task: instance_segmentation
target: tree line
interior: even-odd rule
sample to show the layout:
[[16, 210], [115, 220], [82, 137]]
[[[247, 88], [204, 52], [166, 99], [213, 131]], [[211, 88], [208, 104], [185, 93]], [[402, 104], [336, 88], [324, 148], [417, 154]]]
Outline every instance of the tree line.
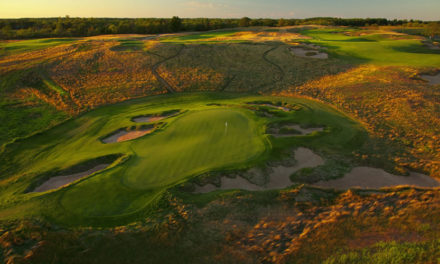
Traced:
[[[202, 18], [188, 18], [182, 19], [176, 16], [170, 19], [162, 18], [72, 18], [68, 16], [56, 18], [31, 18], [9, 19], [0, 19], [0, 39], [20, 39], [54, 37], [81, 37], [105, 34], [147, 34], [168, 33], [186, 31], [203, 31], [219, 29], [255, 26], [267, 26], [271, 27], [315, 24], [318, 25], [351, 26], [357, 27], [368, 26], [383, 26], [388, 25], [397, 26], [401, 25], [412, 26], [427, 26], [428, 22], [417, 20], [390, 20], [382, 18], [357, 18], [349, 19], [324, 17], [301, 19], [253, 19], [246, 17], [238, 19]], [[430, 35], [440, 35], [435, 26], [431, 26]]]

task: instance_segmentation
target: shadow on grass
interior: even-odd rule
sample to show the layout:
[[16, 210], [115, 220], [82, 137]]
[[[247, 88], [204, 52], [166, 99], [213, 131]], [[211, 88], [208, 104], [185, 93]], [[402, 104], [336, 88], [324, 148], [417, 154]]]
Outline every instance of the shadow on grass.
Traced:
[[419, 44], [411, 44], [411, 45], [396, 47], [392, 47], [392, 50], [400, 52], [412, 53], [425, 54], [435, 54], [439, 55], [440, 54], [440, 50], [434, 50]]

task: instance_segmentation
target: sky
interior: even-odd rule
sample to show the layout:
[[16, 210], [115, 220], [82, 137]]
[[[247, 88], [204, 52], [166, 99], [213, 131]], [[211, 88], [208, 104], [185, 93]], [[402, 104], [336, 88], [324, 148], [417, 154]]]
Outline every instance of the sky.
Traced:
[[68, 15], [72, 17], [167, 17], [178, 16], [182, 18], [197, 17], [220, 18], [238, 18], [246, 16], [253, 18], [302, 18], [322, 16], [349, 18], [360, 18], [373, 17], [405, 19], [440, 20], [440, 0], [0, 0], [0, 18], [43, 17], [60, 17]]

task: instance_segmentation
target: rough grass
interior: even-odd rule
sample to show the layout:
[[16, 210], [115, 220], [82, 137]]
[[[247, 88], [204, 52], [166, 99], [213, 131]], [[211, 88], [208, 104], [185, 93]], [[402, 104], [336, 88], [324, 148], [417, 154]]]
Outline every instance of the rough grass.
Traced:
[[414, 68], [405, 67], [375, 66], [369, 65], [358, 67], [340, 74], [324, 77], [318, 80], [308, 82], [301, 86], [291, 87], [290, 92], [284, 92], [283, 95], [304, 95], [332, 103], [345, 112], [351, 113], [366, 124], [371, 134], [387, 144], [378, 144], [372, 147], [369, 153], [359, 154], [359, 157], [366, 161], [374, 160], [378, 162], [389, 160], [394, 160], [398, 166], [394, 168], [397, 173], [405, 172], [405, 167], [424, 172], [433, 176], [438, 176], [439, 166], [440, 141], [438, 137], [440, 132], [439, 127], [440, 122], [439, 115], [439, 89], [428, 85], [416, 78], [419, 70]]
[[[316, 169], [303, 171], [293, 178], [305, 182], [339, 176], [356, 163], [403, 173], [407, 168], [437, 175], [439, 148], [438, 87], [428, 85], [416, 77], [423, 72], [433, 72], [440, 66], [439, 53], [428, 49], [414, 36], [390, 34], [382, 31], [344, 28], [314, 30], [293, 29], [290, 35], [283, 32], [213, 32], [173, 37], [154, 42], [133, 38], [98, 40], [37, 40], [0, 43], [0, 121], [0, 144], [44, 130], [64, 120], [103, 105], [166, 92], [150, 72], [156, 64], [161, 75], [178, 91], [246, 91], [262, 93], [289, 90], [281, 95], [311, 97], [330, 103], [363, 122], [373, 139], [369, 138], [361, 125], [332, 108], [304, 99], [243, 97], [227, 94], [184, 95], [137, 100], [98, 109], [37, 135], [5, 146], [0, 155], [0, 253], [0, 262], [28, 260], [33, 263], [122, 263], [170, 262], [189, 263], [262, 263], [323, 263], [364, 263], [373, 260], [387, 263], [396, 259], [404, 263], [438, 262], [439, 210], [438, 190], [388, 190], [375, 193], [339, 193], [301, 187], [283, 191], [256, 192], [222, 191], [197, 195], [170, 188], [205, 170], [234, 169], [277, 161], [299, 146], [311, 148], [326, 159], [326, 164]], [[109, 154], [123, 154], [126, 159], [115, 162], [112, 168], [62, 190], [43, 194], [25, 194], [26, 190], [47, 175]], [[168, 120], [169, 124], [156, 134], [112, 146], [99, 143], [99, 138], [119, 128], [132, 126], [131, 117], [159, 113], [170, 109], [192, 110]], [[244, 161], [239, 158], [252, 157], [254, 142], [235, 150], [236, 140], [265, 142], [264, 127], [277, 122], [288, 122], [327, 127], [323, 132], [300, 138], [270, 138], [270, 147], [256, 159]], [[309, 42], [328, 48], [329, 60], [318, 60], [292, 57], [287, 47], [297, 41]], [[198, 150], [211, 142], [225, 118], [240, 120], [240, 133], [217, 143], [215, 149]], [[263, 106], [251, 107], [247, 102], [262, 99], [273, 102], [288, 101], [299, 111], [287, 113]], [[108, 229], [58, 229], [62, 226], [113, 226], [141, 221], [131, 225]], [[28, 224], [38, 218], [52, 224]], [[213, 115], [197, 111], [215, 108]], [[177, 146], [164, 148], [157, 146], [160, 142]], [[310, 38], [302, 41], [299, 32]], [[237, 157], [242, 163], [229, 162]], [[226, 106], [236, 110], [223, 111]], [[219, 169], [220, 163], [229, 165]], [[189, 153], [198, 159], [189, 159]]]
[[440, 240], [433, 240], [433, 241], [414, 243], [383, 242], [381, 242], [371, 247], [360, 250], [342, 254], [338, 256], [333, 256], [322, 263], [327, 264], [345, 264], [368, 263], [379, 263], [377, 264], [394, 263], [410, 264], [415, 263], [437, 263], [440, 259]]
[[67, 229], [40, 221], [2, 222], [2, 226], [8, 230], [0, 238], [5, 260], [11, 260], [35, 263], [59, 262], [64, 263], [161, 263], [165, 261], [183, 263], [205, 263], [209, 262], [222, 263], [370, 263], [437, 263], [439, 256], [438, 226], [440, 198], [437, 191], [402, 189], [393, 189], [377, 193], [355, 192], [337, 192], [300, 186], [282, 191], [254, 192], [232, 191], [199, 195], [191, 195], [192, 199], [169, 193], [163, 197], [160, 210], [153, 216], [126, 226], [111, 228], [82, 228]]
[[[70, 115], [75, 115], [104, 104], [113, 103], [137, 97], [160, 94], [167, 92], [150, 71], [155, 64], [159, 73], [177, 91], [240, 91], [266, 93], [285, 90], [290, 86], [298, 86], [308, 81], [340, 73], [359, 63], [426, 66], [438, 66], [439, 55], [425, 47], [410, 36], [382, 31], [332, 28], [328, 29], [320, 29], [300, 31], [312, 39], [304, 40], [304, 36], [287, 32], [269, 32], [258, 29], [252, 29], [248, 31], [221, 31], [165, 37], [161, 40], [143, 40], [139, 37], [109, 38], [104, 41], [96, 39], [48, 39], [7, 42], [2, 42], [3, 46], [21, 52], [7, 54], [0, 59], [0, 69], [1, 89], [7, 92], [4, 99], [27, 103], [34, 98]], [[290, 43], [305, 41], [329, 47], [330, 58], [326, 60], [293, 57], [288, 50]], [[34, 132], [23, 130], [4, 141], [10, 141], [16, 136]], [[32, 78], [27, 78], [25, 72], [36, 72]], [[32, 85], [38, 81], [47, 85]], [[233, 39], [245, 42], [234, 43]]]

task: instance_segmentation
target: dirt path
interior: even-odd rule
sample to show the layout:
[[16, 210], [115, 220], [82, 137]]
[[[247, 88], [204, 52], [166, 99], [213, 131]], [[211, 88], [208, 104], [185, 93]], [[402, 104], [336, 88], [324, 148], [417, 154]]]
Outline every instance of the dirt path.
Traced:
[[183, 45], [182, 44], [182, 48], [174, 55], [165, 59], [160, 61], [152, 66], [152, 70], [151, 68], [153, 74], [156, 78], [166, 89], [169, 93], [174, 93], [177, 91], [164, 79], [163, 79], [157, 71], [157, 68], [163, 63], [176, 57], [180, 55], [183, 50], [185, 46]]
[[[243, 189], [244, 190], [255, 191], [275, 189], [282, 189], [290, 186], [294, 183], [290, 179], [290, 175], [303, 168], [312, 168], [324, 164], [324, 160], [309, 149], [300, 147], [295, 152], [295, 160], [298, 162], [293, 166], [276, 166], [270, 168], [269, 181], [265, 186], [261, 186], [254, 184], [239, 176], [235, 178], [222, 177], [221, 180], [220, 189], [212, 184], [207, 184], [203, 186], [196, 185], [194, 193], [206, 193], [218, 190]], [[249, 170], [248, 173], [263, 173], [262, 171], [254, 168]]]
[[236, 75], [231, 76], [233, 77], [227, 79], [224, 84], [221, 88], [220, 91], [225, 91], [236, 77]]
[[269, 84], [264, 84], [258, 89], [262, 89], [268, 86], [277, 84], [278, 83], [284, 80], [285, 74], [284, 70], [277, 64], [271, 61], [267, 58], [267, 55], [271, 52], [277, 49], [280, 46], [275, 46], [264, 52], [262, 56], [262, 59], [273, 66], [277, 68], [280, 73], [280, 77], [278, 78], [273, 82]]
[[411, 172], [409, 176], [399, 176], [388, 173], [381, 169], [366, 167], [356, 167], [342, 178], [328, 181], [321, 181], [313, 185], [322, 187], [340, 189], [347, 189], [356, 187], [363, 188], [380, 189], [378, 188], [406, 185], [421, 187], [440, 187], [440, 181], [423, 174]]
[[43, 192], [51, 190], [60, 188], [80, 179], [88, 176], [98, 171], [100, 171], [108, 167], [111, 164], [102, 164], [98, 165], [93, 168], [86, 171], [74, 174], [63, 176], [59, 176], [53, 177], [48, 180], [41, 185], [36, 188], [35, 188], [33, 192]]

